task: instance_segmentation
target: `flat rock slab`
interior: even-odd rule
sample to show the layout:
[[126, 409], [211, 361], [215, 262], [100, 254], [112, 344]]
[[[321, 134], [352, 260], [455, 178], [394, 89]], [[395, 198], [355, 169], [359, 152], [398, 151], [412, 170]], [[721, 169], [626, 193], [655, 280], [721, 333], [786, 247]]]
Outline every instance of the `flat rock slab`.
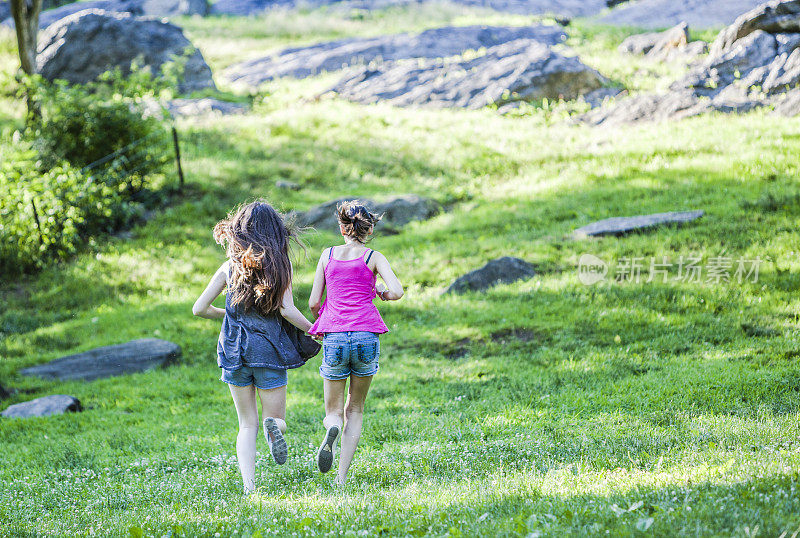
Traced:
[[[383, 202], [360, 199], [372, 213], [383, 214], [383, 218], [378, 224], [377, 229], [388, 227], [401, 227], [413, 221], [427, 220], [442, 211], [442, 206], [434, 200], [416, 195], [405, 195], [392, 198]], [[346, 197], [327, 202], [302, 213], [298, 212], [294, 213], [300, 225], [313, 227], [319, 230], [325, 230], [334, 231], [338, 230], [338, 223], [335, 213], [337, 207], [340, 203], [355, 199]]]
[[199, 52], [184, 35], [178, 26], [159, 20], [134, 17], [126, 13], [116, 13], [93, 9], [79, 12], [64, 18], [49, 26], [40, 36], [37, 63], [39, 73], [48, 80], [60, 79], [79, 84], [89, 82], [108, 70], [118, 67], [126, 74], [134, 60], [141, 60], [143, 67], [149, 67], [153, 73], [159, 73], [163, 64], [191, 50], [185, 65], [184, 79], [180, 86], [180, 91], [187, 92], [215, 87], [210, 69]]
[[80, 412], [82, 408], [80, 401], [74, 397], [66, 395], [52, 395], [12, 405], [5, 409], [0, 415], [7, 418], [22, 418], [39, 417], [60, 414], [67, 412]]
[[562, 42], [567, 38], [561, 27], [553, 25], [533, 25], [524, 27], [477, 26], [435, 28], [416, 34], [399, 34], [369, 38], [353, 38], [321, 43], [305, 47], [284, 49], [275, 54], [237, 64], [227, 69], [223, 76], [231, 82], [256, 87], [274, 78], [285, 77], [303, 78], [325, 72], [334, 72], [350, 66], [417, 58], [429, 59], [450, 57], [462, 54], [466, 51], [487, 48], [518, 39], [526, 39], [552, 45]]
[[410, 62], [394, 62], [355, 70], [345, 76], [330, 90], [351, 101], [366, 104], [382, 101], [398, 106], [456, 107], [472, 109], [518, 101], [537, 101], [545, 98], [571, 100], [603, 87], [608, 81], [596, 71], [585, 65], [577, 58], [560, 55], [544, 44], [528, 39], [520, 39], [486, 49], [482, 55], [468, 60], [441, 60]]
[[690, 27], [703, 29], [719, 27], [730, 24], [741, 14], [763, 3], [763, 0], [637, 0], [617, 7], [599, 19], [602, 23], [619, 26], [625, 26], [656, 29], [661, 28], [668, 28], [685, 21]]
[[247, 105], [240, 103], [235, 103], [209, 98], [178, 98], [170, 101], [166, 104], [166, 108], [173, 117], [184, 116], [194, 116], [212, 114], [224, 115], [239, 114], [247, 112], [249, 108]]
[[[400, 5], [419, 4], [421, 0], [355, 0], [342, 2], [335, 0], [216, 0], [211, 9], [212, 14], [243, 16], [257, 15], [274, 8], [316, 7], [332, 5], [339, 5], [344, 9], [358, 9], [371, 10]], [[606, 8], [608, 0], [455, 0], [455, 4], [487, 8], [503, 12], [530, 15], [553, 15], [563, 17], [580, 17], [594, 15]]]
[[502, 257], [491, 261], [481, 268], [470, 272], [455, 280], [444, 293], [454, 293], [459, 294], [471, 291], [481, 291], [502, 283], [510, 283], [520, 280], [532, 278], [536, 274], [534, 266], [524, 260], [513, 257]]
[[700, 218], [704, 215], [704, 211], [700, 210], [673, 212], [627, 217], [614, 217], [595, 222], [575, 230], [577, 236], [588, 236], [621, 235], [630, 232], [652, 228], [660, 225], [676, 223], [681, 224], [693, 221]]
[[63, 357], [42, 365], [22, 369], [22, 374], [50, 379], [69, 380], [84, 380], [88, 381], [131, 373], [141, 372], [167, 364], [181, 355], [181, 348], [176, 344], [160, 339], [146, 338], [128, 342], [123, 344], [101, 347], [82, 353]]

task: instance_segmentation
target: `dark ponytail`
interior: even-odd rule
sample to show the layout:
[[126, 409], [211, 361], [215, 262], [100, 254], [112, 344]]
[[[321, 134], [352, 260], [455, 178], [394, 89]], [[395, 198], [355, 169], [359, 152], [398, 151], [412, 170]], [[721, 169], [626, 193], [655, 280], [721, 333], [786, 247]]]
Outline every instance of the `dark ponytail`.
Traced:
[[337, 207], [336, 214], [338, 221], [343, 228], [345, 235], [362, 243], [366, 242], [374, 226], [381, 220], [382, 216], [370, 212], [360, 200], [353, 200], [340, 203]]

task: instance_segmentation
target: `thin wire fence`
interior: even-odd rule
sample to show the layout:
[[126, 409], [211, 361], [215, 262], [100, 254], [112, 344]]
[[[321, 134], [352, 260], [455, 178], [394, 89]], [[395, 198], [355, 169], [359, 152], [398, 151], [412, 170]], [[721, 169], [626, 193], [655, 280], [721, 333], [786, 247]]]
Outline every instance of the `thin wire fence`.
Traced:
[[127, 181], [130, 191], [136, 191], [144, 182], [144, 175], [163, 172], [171, 161], [176, 163], [179, 187], [183, 189], [184, 179], [180, 159], [179, 140], [174, 126], [169, 129], [159, 129], [83, 167], [80, 172], [88, 175], [87, 182], [93, 181], [97, 177], [115, 178], [119, 181]]
[[[84, 166], [80, 171], [88, 177], [82, 191], [86, 192], [92, 183], [98, 181], [113, 182], [119, 185], [126, 184], [128, 193], [132, 195], [140, 192], [147, 183], [148, 176], [160, 173], [169, 174], [168, 170], [169, 164], [175, 162], [178, 188], [182, 192], [184, 185], [184, 177], [180, 157], [179, 137], [174, 125], [168, 128], [159, 129], [120, 148]], [[35, 224], [39, 235], [40, 244], [44, 244], [41, 222], [39, 216], [43, 208], [32, 195], [30, 202]]]

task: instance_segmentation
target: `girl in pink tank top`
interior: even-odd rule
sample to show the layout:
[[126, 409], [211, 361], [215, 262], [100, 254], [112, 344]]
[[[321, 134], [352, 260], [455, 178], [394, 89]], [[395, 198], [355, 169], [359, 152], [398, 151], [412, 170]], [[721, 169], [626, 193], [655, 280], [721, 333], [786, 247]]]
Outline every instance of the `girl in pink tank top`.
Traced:
[[[323, 379], [326, 416], [323, 422], [326, 432], [317, 454], [317, 465], [322, 473], [329, 471], [333, 464], [338, 436], [342, 433], [341, 452], [336, 484], [344, 484], [361, 434], [364, 403], [373, 375], [377, 372], [380, 347], [378, 335], [388, 331], [373, 301], [377, 297], [384, 301], [400, 299], [403, 295], [403, 288], [385, 256], [366, 247], [366, 243], [380, 217], [371, 213], [358, 201], [340, 203], [336, 213], [345, 245], [324, 249], [318, 264], [309, 302], [309, 306], [317, 319], [308, 333], [323, 336], [323, 357], [320, 373]], [[345, 406], [346, 386], [349, 379], [350, 384], [349, 395]], [[385, 284], [376, 284], [379, 275]]]

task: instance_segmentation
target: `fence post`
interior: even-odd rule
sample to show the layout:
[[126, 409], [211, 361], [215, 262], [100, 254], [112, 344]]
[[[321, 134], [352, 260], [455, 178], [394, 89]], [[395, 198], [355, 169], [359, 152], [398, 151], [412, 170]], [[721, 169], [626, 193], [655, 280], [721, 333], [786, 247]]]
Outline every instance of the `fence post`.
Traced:
[[184, 177], [182, 169], [180, 153], [179, 142], [177, 131], [174, 125], [171, 127], [174, 146], [177, 169], [179, 180], [179, 187], [181, 191], [183, 191], [184, 183]]
[[33, 211], [34, 218], [37, 228], [39, 234], [40, 242], [40, 246], [44, 246], [43, 236], [42, 234], [40, 222], [37, 209], [33, 198], [31, 198], [31, 203]]

